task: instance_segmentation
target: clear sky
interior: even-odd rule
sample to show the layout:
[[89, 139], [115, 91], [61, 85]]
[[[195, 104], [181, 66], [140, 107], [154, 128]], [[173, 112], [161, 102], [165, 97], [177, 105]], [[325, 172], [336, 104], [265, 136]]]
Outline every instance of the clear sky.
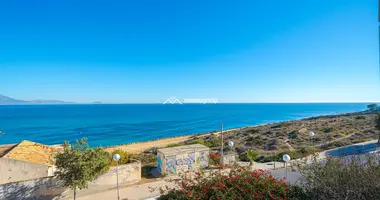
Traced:
[[168, 97], [187, 98], [215, 98], [222, 102], [337, 101], [380, 101], [380, 92], [378, 50], [377, 0], [321, 0], [315, 1], [297, 0], [233, 0], [162, 0], [84, 1], [74, 0], [56, 1], [51, 0], [31, 1], [10, 0], [0, 2], [0, 93], [14, 98], [27, 100], [38, 99], [52, 99], [81, 102], [103, 101], [108, 103], [129, 102], [137, 103], [164, 102]]

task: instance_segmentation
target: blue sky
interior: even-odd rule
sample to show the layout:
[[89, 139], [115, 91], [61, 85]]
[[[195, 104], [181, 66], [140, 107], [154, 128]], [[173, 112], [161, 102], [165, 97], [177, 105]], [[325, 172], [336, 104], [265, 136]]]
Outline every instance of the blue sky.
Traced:
[[0, 94], [20, 99], [55, 99], [80, 102], [101, 101], [111, 103], [126, 102], [133, 103], [164, 102], [168, 97], [187, 98], [215, 98], [223, 102], [277, 102], [362, 101], [380, 101], [380, 92], [378, 52], [377, 0], [325, 0], [313, 1], [295, 0], [283, 1], [265, 0], [229, 1], [217, 0], [201, 1], [196, 0], [186, 1], [172, 0], [148, 1], [144, 0], [134, 1], [16, 1], [0, 1]]

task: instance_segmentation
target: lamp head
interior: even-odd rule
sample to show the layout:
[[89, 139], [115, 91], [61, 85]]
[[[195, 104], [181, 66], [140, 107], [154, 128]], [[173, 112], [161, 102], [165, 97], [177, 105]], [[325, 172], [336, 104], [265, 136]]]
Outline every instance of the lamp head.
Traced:
[[118, 154], [114, 154], [113, 157], [114, 162], [115, 161], [119, 161], [120, 159], [120, 155]]
[[283, 159], [285, 162], [289, 162], [291, 159], [289, 155], [288, 154], [284, 154], [283, 157]]

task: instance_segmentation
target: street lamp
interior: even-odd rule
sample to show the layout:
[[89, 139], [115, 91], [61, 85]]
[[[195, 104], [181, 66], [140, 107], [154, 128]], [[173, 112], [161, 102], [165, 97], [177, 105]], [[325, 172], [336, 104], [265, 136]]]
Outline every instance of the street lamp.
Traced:
[[234, 142], [233, 141], [229, 141], [228, 144], [228, 146], [232, 149], [234, 145]]
[[288, 179], [287, 172], [287, 164], [291, 159], [289, 155], [288, 154], [284, 154], [283, 157], [282, 157], [285, 162], [285, 173], [286, 179]]
[[113, 156], [113, 160], [116, 161], [116, 168], [117, 182], [117, 192], [118, 200], [120, 200], [119, 189], [118, 173], [118, 162], [120, 159], [120, 155], [118, 154], [114, 154]]
[[221, 157], [220, 161], [221, 163], [219, 164], [223, 165], [224, 163], [224, 154], [223, 150], [224, 146], [223, 141], [224, 143], [223, 138], [223, 123], [221, 123]]
[[311, 131], [309, 134], [310, 138], [310, 144], [312, 147], [312, 138], [314, 137], [315, 133]]

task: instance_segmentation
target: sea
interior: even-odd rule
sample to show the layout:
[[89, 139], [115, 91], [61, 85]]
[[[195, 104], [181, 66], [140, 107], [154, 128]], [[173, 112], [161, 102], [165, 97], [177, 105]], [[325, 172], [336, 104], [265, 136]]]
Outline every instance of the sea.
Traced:
[[234, 104], [108, 104], [68, 105], [0, 105], [0, 131], [4, 134], [0, 134], [0, 144], [10, 144], [17, 143], [23, 140], [28, 140], [49, 145], [62, 143], [66, 141], [73, 142], [77, 139], [87, 137], [90, 147], [103, 146], [103, 147], [177, 136], [202, 133], [220, 130], [222, 122], [225, 129], [236, 128], [298, 119], [316, 116], [362, 111], [366, 110], [367, 103], [255, 103], [239, 104]]

